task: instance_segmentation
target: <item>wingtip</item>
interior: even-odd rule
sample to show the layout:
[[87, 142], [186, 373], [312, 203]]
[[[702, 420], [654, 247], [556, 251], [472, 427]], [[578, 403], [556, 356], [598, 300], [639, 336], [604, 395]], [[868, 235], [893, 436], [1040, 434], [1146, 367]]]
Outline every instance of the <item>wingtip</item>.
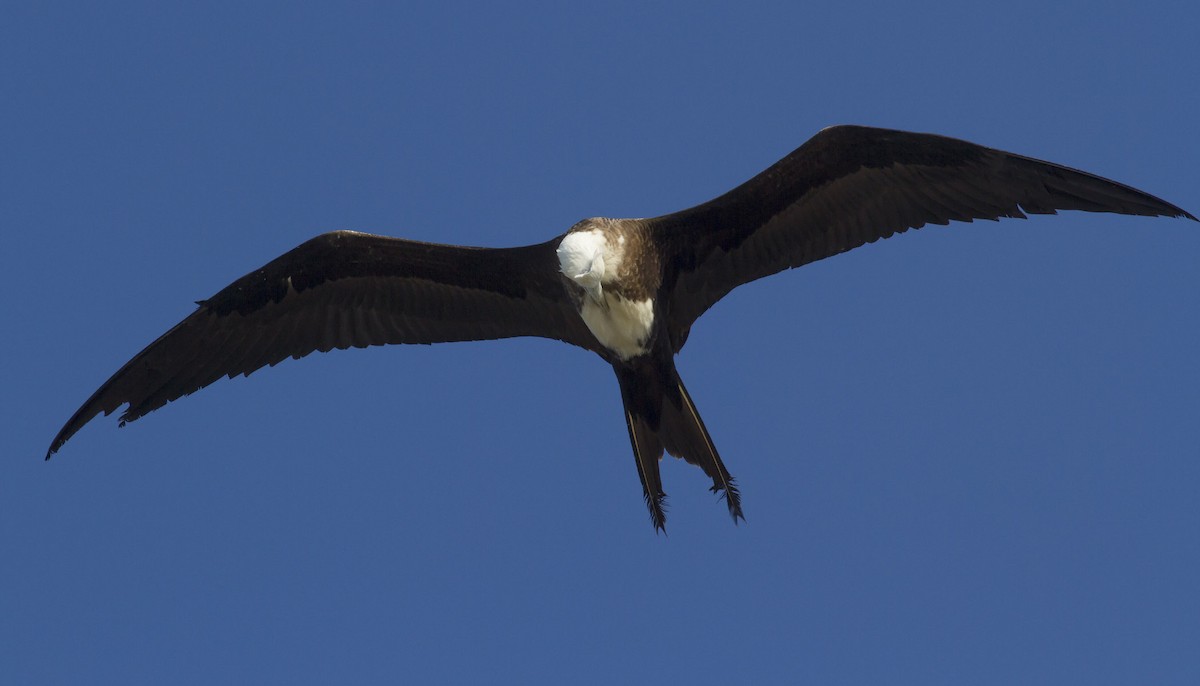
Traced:
[[66, 442], [64, 438], [60, 435], [56, 436], [50, 445], [44, 457], [44, 461], [48, 461], [62, 446]]
[[1161, 204], [1154, 216], [1158, 216], [1170, 218], [1180, 218], [1195, 221], [1200, 221], [1196, 216], [1180, 207], [1159, 198], [1153, 198]]

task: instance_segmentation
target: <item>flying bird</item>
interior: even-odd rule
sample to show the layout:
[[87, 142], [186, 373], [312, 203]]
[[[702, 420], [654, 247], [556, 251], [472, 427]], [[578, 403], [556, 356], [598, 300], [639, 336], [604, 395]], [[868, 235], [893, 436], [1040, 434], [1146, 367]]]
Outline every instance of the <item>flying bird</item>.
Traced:
[[513, 248], [481, 248], [427, 243], [341, 230], [317, 236], [225, 287], [126, 363], [79, 408], [52, 440], [47, 459], [92, 418], [125, 405], [121, 426], [226, 376], [234, 377], [317, 351], [389, 344], [419, 344], [529, 336], [557, 339], [595, 353], [612, 365], [620, 388], [625, 419], [644, 496], [655, 530], [665, 530], [665, 497], [658, 465], [665, 452], [703, 469], [735, 521], [743, 518], [740, 495], [673, 363], [696, 319], [736, 286], [926, 225], [1078, 210], [1150, 216], [1197, 218], [1158, 197], [1089, 173], [947, 137], [858, 126], [827, 127], [783, 159], [735, 189], [696, 207], [650, 219], [587, 218], [545, 243]]

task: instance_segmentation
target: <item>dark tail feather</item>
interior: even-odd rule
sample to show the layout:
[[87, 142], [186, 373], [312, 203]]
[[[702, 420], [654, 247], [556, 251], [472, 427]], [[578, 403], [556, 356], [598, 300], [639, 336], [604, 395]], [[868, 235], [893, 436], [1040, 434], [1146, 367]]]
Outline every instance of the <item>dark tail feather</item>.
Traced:
[[666, 496], [662, 489], [659, 467], [659, 460], [663, 453], [663, 447], [658, 438], [646, 423], [645, 418], [633, 415], [627, 406], [625, 416], [646, 504], [649, 510], [652, 523], [656, 531], [665, 531], [665, 522]]
[[725, 468], [697, 411], [673, 365], [654, 365], [647, 359], [629, 366], [615, 366], [624, 401], [626, 421], [647, 505], [656, 530], [665, 530], [665, 494], [662, 489], [659, 467], [659, 460], [665, 451], [702, 468], [713, 481], [712, 492], [721, 491], [734, 522], [743, 518], [739, 492], [733, 479]]
[[678, 390], [678, 407], [669, 399], [664, 404], [659, 434], [668, 452], [702, 468], [713, 481], [712, 492], [722, 492], [730, 514], [736, 524], [739, 519], [744, 520], [739, 492], [733, 478], [725, 467], [690, 396], [677, 373], [672, 369], [675, 385]]

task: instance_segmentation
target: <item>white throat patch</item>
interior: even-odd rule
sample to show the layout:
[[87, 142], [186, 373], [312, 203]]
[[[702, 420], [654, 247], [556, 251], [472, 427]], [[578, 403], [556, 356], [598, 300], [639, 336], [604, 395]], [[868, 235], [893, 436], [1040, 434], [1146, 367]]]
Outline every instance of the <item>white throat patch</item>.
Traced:
[[562, 241], [556, 251], [559, 259], [561, 272], [584, 288], [593, 299], [600, 302], [602, 295], [602, 284], [608, 267], [614, 277], [619, 260], [606, 259], [608, 252], [607, 241], [602, 231], [596, 230], [571, 232]]

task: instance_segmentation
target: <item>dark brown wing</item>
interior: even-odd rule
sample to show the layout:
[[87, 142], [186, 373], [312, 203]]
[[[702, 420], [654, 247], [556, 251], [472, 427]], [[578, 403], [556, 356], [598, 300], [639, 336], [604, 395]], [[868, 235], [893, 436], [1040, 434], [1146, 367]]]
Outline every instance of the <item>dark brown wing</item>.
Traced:
[[925, 224], [1054, 213], [1058, 209], [1196, 218], [1176, 206], [1125, 185], [1084, 172], [942, 136], [852, 126], [826, 128], [778, 163], [726, 194], [692, 209], [644, 221], [674, 260], [665, 282], [672, 291], [671, 312], [673, 342], [678, 350], [695, 319], [736, 286], [786, 269], [804, 265]]
[[528, 247], [493, 249], [438, 245], [345, 231], [319, 235], [226, 287], [129, 361], [88, 399], [54, 438], [46, 458], [58, 450], [76, 431], [101, 412], [107, 415], [128, 402], [120, 421], [124, 424], [226, 376], [232, 377], [316, 351], [397, 343], [427, 343], [535, 336], [557, 339], [596, 351], [600, 347], [565, 297], [555, 250], [559, 239]]

